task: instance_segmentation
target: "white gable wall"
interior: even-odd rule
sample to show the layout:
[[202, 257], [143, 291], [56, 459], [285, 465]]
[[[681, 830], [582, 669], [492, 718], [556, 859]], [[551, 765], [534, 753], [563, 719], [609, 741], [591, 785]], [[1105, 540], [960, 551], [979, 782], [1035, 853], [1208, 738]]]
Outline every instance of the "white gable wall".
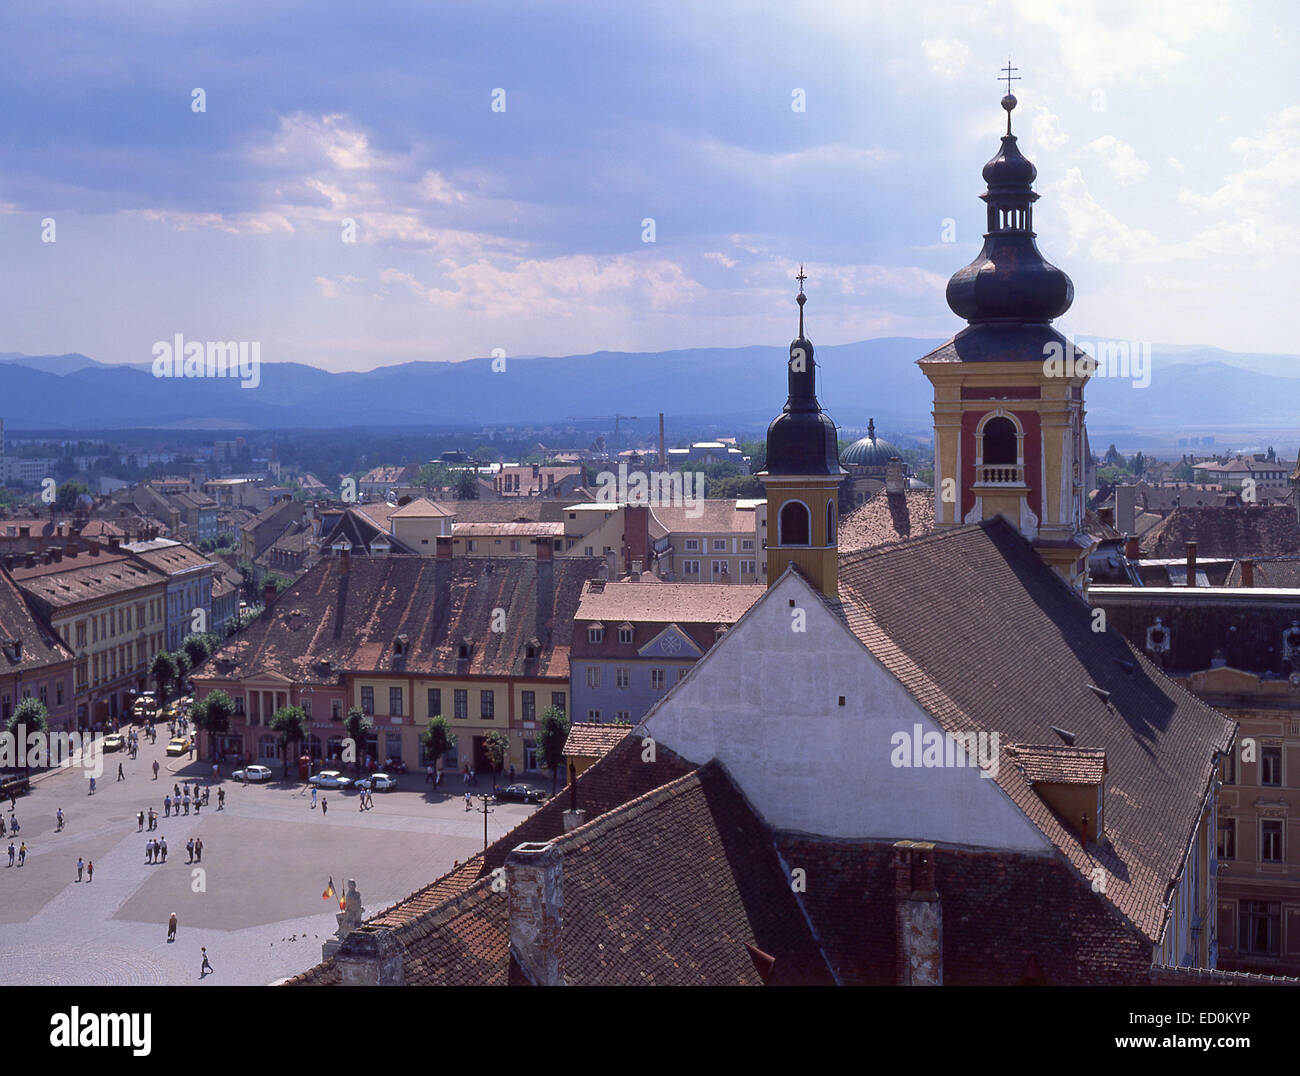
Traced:
[[[891, 738], [896, 732], [942, 731], [939, 725], [823, 604], [803, 579], [791, 573], [772, 588], [650, 713], [643, 723], [648, 736], [697, 764], [719, 758], [771, 827], [834, 838], [931, 840], [982, 847], [1046, 852], [1052, 846], [996, 784], [975, 768], [894, 768]], [[790, 599], [804, 612], [806, 631], [795, 632]]]

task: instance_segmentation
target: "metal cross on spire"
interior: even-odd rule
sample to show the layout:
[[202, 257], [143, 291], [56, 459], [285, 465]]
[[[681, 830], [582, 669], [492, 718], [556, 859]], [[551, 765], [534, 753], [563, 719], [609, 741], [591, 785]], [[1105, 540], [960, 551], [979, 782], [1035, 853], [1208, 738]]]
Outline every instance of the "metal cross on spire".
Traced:
[[795, 277], [800, 283], [800, 293], [803, 294], [803, 283], [807, 278], [802, 264], [801, 264], [799, 273]]
[[799, 306], [799, 338], [801, 341], [804, 337], [804, 326], [803, 309], [806, 299], [803, 288], [803, 282], [807, 279], [802, 263], [799, 272], [795, 277], [800, 283], [799, 293], [796, 300]]
[[1009, 58], [1007, 67], [1001, 70], [1005, 73], [999, 75], [998, 80], [1007, 80], [1007, 91], [1009, 95], [1012, 91], [1011, 84], [1013, 80], [1021, 80], [1021, 77], [1011, 73], [1019, 69], [1012, 66]]

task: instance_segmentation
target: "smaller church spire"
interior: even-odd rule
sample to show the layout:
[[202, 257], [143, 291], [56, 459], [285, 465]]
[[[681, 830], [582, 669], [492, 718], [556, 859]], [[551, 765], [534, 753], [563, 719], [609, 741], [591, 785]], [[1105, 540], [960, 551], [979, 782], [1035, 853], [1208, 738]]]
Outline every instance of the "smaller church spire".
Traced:
[[1011, 83], [1015, 80], [1021, 80], [1020, 76], [1012, 74], [1019, 69], [1012, 66], [1009, 57], [1007, 66], [1004, 70], [1004, 74], [997, 77], [1000, 81], [1005, 79], [1007, 83], [1007, 94], [1002, 98], [1001, 105], [1007, 113], [1007, 136], [1012, 136], [1011, 119], [1011, 113], [1018, 104], [1017, 98], [1013, 95]]

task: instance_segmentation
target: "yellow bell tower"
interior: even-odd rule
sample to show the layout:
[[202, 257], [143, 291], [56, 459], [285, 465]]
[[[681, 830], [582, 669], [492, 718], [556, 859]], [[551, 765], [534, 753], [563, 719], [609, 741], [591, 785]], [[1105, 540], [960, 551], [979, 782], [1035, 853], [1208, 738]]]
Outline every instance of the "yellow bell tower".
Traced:
[[825, 596], [836, 597], [838, 593], [838, 489], [847, 472], [839, 465], [837, 431], [831, 419], [822, 413], [815, 392], [815, 365], [813, 345], [804, 336], [803, 307], [807, 300], [802, 288], [805, 277], [801, 266], [799, 276], [799, 337], [791, 343], [788, 370], [788, 398], [782, 413], [768, 426], [766, 468], [759, 474], [767, 493], [768, 513], [767, 570], [770, 587], [792, 562]]

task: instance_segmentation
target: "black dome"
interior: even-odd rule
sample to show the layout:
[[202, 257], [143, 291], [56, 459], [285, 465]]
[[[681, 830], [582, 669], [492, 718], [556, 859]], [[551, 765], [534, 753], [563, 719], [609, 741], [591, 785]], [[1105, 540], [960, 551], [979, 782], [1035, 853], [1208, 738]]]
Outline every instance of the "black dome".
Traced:
[[840, 475], [845, 473], [839, 464], [837, 430], [832, 420], [822, 413], [815, 394], [815, 365], [813, 344], [801, 335], [791, 343], [788, 370], [789, 395], [783, 411], [768, 427], [765, 475]]

